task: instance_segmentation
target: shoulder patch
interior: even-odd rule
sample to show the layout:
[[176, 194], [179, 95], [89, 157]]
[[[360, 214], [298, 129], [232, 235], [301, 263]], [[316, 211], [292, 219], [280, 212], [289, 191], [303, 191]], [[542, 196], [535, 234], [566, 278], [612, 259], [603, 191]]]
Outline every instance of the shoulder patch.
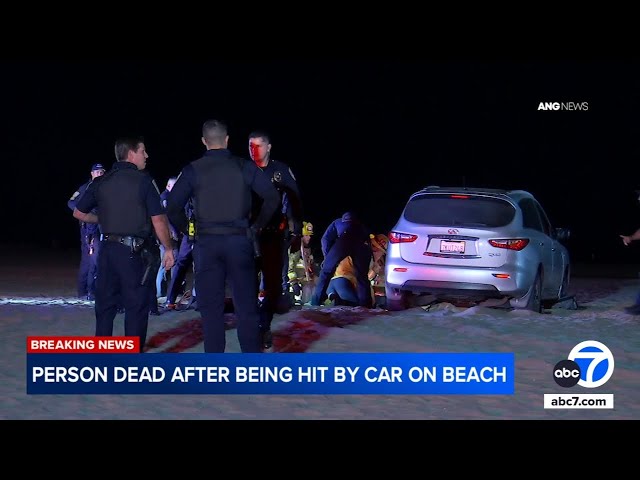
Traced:
[[296, 181], [297, 181], [293, 173], [292, 172], [291, 168], [289, 168], [289, 173], [295, 182]]

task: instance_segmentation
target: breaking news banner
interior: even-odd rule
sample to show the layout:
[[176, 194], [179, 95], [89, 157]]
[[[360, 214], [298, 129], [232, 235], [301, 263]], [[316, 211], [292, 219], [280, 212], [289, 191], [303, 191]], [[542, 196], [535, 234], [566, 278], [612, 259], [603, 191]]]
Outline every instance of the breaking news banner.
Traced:
[[485, 394], [514, 395], [514, 353], [313, 353], [297, 354], [189, 353], [145, 354], [135, 353], [139, 346], [138, 337], [27, 337], [27, 394], [322, 394], [455, 394], [460, 395]]

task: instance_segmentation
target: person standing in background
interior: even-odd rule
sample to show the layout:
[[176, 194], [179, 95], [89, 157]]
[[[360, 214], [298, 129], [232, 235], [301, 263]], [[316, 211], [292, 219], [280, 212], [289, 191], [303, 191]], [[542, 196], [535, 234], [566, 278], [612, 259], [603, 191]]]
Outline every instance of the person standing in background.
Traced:
[[[95, 282], [97, 266], [97, 261], [100, 243], [99, 242], [100, 229], [98, 224], [93, 224], [80, 221], [80, 244], [81, 256], [78, 277], [77, 290], [79, 298], [90, 300], [95, 300]], [[90, 171], [91, 179], [80, 186], [69, 199], [67, 204], [71, 211], [75, 209], [78, 202], [94, 179], [103, 175], [105, 170], [102, 164], [97, 163], [92, 166]]]
[[[634, 241], [640, 240], [640, 228], [638, 228], [633, 234], [629, 235], [619, 235], [625, 246], [629, 246]], [[640, 292], [636, 298], [634, 303], [630, 306], [624, 307], [625, 312], [632, 315], [640, 315]], [[638, 200], [640, 203], [640, 190], [636, 191], [636, 193], [638, 196]]]
[[[162, 268], [159, 268], [156, 278], [156, 296], [157, 298], [165, 296], [165, 292], [163, 290], [163, 283], [166, 290], [169, 283], [168, 277], [173, 278], [176, 267], [174, 266], [169, 272]], [[161, 202], [166, 211], [168, 196], [178, 177], [170, 177], [168, 180], [164, 191], [160, 195]], [[179, 245], [180, 239], [180, 234], [175, 227], [169, 223], [170, 234], [175, 243]], [[159, 246], [161, 259], [164, 255], [164, 246], [161, 243]], [[174, 258], [177, 258], [177, 253], [174, 251]]]

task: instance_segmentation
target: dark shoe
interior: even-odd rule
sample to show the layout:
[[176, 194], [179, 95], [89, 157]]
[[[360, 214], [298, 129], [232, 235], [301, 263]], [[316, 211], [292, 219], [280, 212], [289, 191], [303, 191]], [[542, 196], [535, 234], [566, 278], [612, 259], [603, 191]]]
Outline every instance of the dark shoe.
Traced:
[[161, 315], [166, 313], [170, 311], [170, 309], [168, 309], [166, 305], [162, 304], [158, 306], [158, 311], [157, 309], [156, 313], [150, 312], [151, 315]]
[[291, 299], [288, 294], [284, 295], [281, 295], [276, 304], [275, 313], [282, 315], [288, 313], [291, 309], [292, 303]]
[[195, 308], [194, 307], [194, 303], [197, 307], [196, 298], [196, 297], [189, 295], [187, 298], [186, 302], [182, 302], [177, 305], [177, 309], [180, 310], [187, 310]]
[[640, 305], [637, 304], [629, 306], [625, 307], [624, 308], [625, 312], [632, 315], [640, 315]]

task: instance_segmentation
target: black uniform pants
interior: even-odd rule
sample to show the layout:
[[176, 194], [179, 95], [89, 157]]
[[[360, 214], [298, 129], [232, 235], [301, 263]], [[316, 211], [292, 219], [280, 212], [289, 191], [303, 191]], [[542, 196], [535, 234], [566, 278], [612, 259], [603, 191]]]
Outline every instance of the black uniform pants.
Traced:
[[237, 322], [237, 334], [242, 353], [260, 353], [262, 349], [257, 302], [258, 294], [256, 280], [256, 272], [253, 245], [247, 235], [237, 234], [211, 235], [203, 234], [198, 236], [193, 247], [193, 254], [199, 311], [203, 320], [204, 340], [204, 352], [209, 353], [224, 353], [226, 345], [226, 331], [224, 318], [226, 281], [230, 284]]
[[87, 233], [85, 228], [81, 228], [81, 235], [80, 242], [81, 256], [78, 274], [78, 284], [77, 291], [79, 297], [93, 296], [95, 292], [95, 281], [97, 270], [97, 261], [100, 245], [99, 232], [91, 234]]
[[283, 277], [282, 279], [284, 259], [283, 250], [286, 246], [284, 232], [278, 231], [263, 231], [259, 238], [261, 256], [258, 263], [258, 268], [261, 274], [260, 283], [260, 288], [264, 293], [264, 298], [260, 304], [260, 321], [261, 331], [265, 332], [269, 330], [275, 313], [285, 313], [287, 309], [283, 302], [289, 296], [284, 296], [282, 291], [283, 285]]
[[130, 247], [116, 242], [102, 241], [98, 261], [98, 274], [96, 280], [95, 305], [96, 325], [96, 336], [112, 336], [114, 320], [119, 306], [123, 306], [125, 311], [124, 322], [124, 336], [139, 336], [141, 351], [146, 341], [149, 313], [149, 286], [141, 284], [146, 266], [140, 253], [133, 253]]

